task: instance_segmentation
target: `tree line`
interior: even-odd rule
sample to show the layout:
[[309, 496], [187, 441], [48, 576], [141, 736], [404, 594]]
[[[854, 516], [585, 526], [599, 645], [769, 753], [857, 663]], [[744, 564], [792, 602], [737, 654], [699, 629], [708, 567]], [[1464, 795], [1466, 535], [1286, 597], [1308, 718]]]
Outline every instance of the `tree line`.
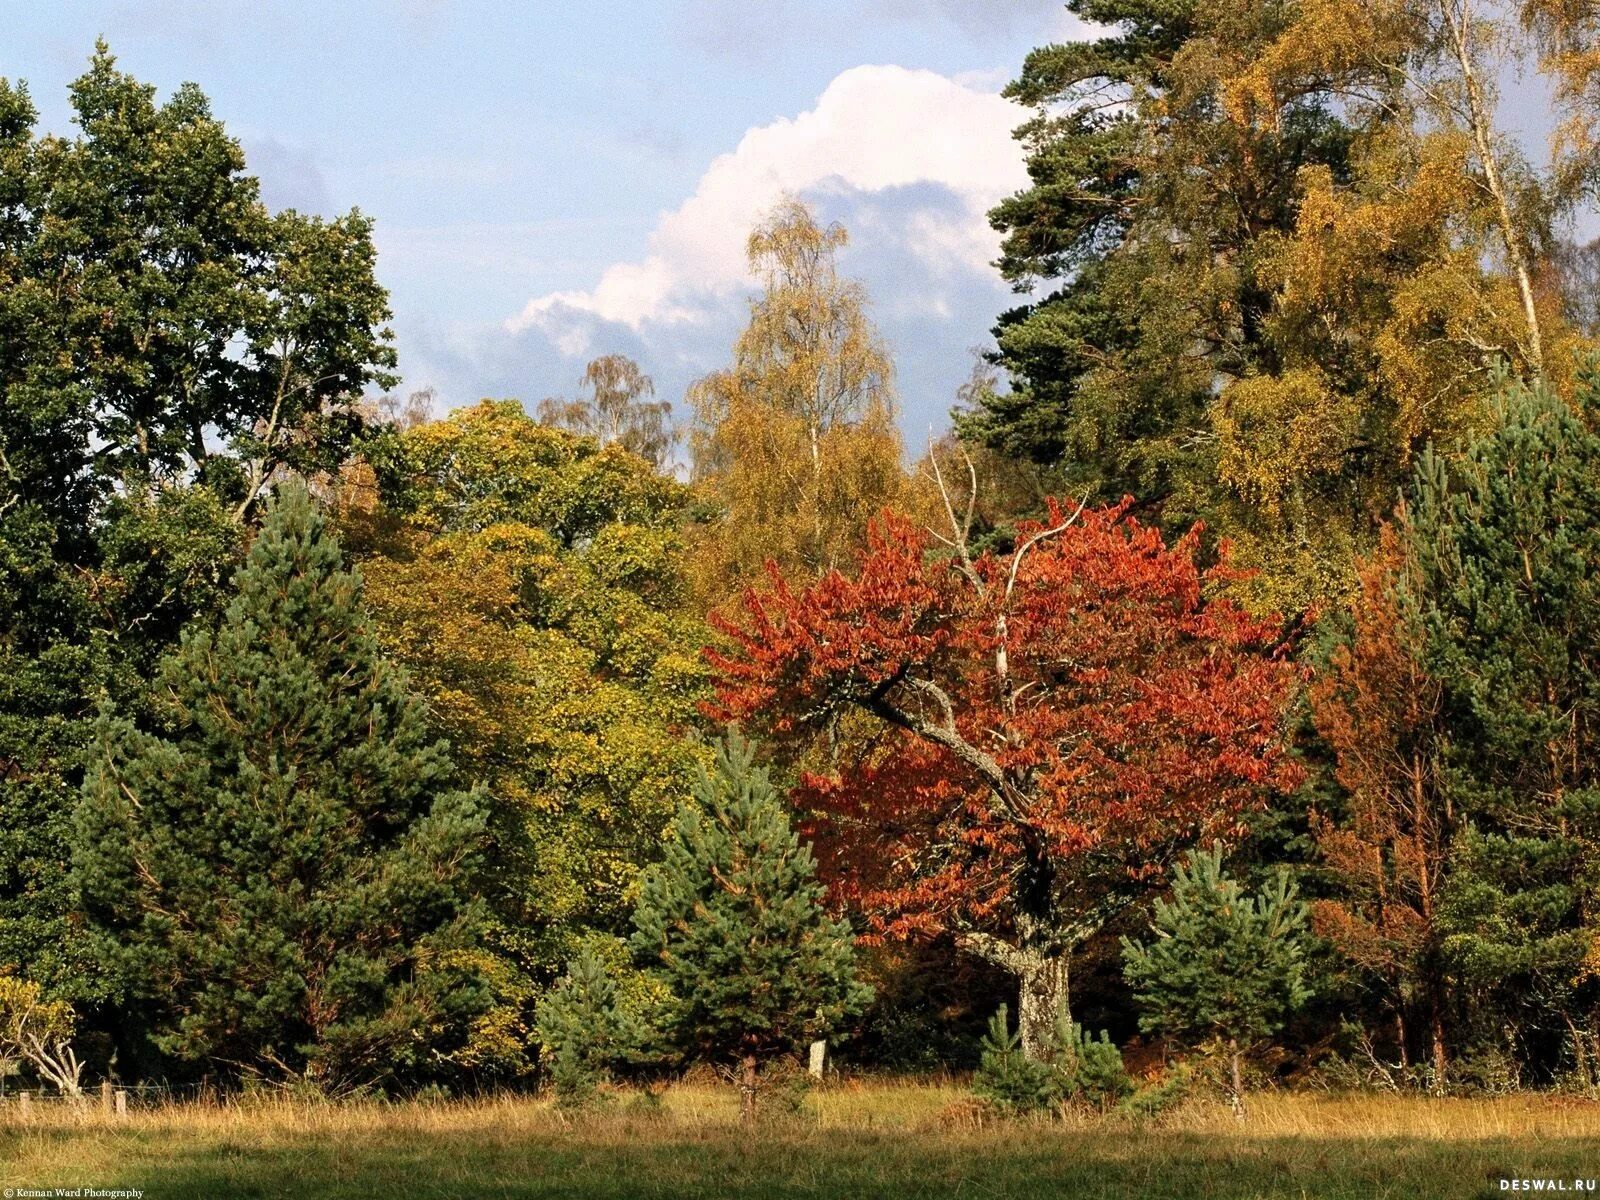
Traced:
[[[198, 88], [160, 100], [100, 47], [72, 92], [75, 134], [39, 135], [26, 87], [0, 83], [0, 1058], [70, 1088], [81, 1073], [295, 1083], [328, 1091], [553, 1085], [580, 1099], [602, 1078], [706, 1059], [732, 1070], [751, 1109], [763, 1065], [823, 1036], [861, 1067], [973, 1066], [996, 1102], [1134, 1101], [1114, 1041], [1220, 1053], [1237, 1104], [1255, 1051], [1277, 1038], [1276, 1068], [1435, 1089], [1600, 1080], [1600, 987], [1596, 987], [1595, 568], [1600, 556], [1600, 390], [1591, 251], [1560, 236], [1595, 188], [1593, 16], [1536, 0], [1511, 13], [1452, 0], [1196, 4], [1073, 0], [1103, 36], [1032, 52], [1008, 94], [1038, 114], [1019, 130], [1032, 183], [992, 213], [1020, 300], [955, 400], [954, 430], [911, 461], [897, 433], [893, 367], [861, 286], [837, 269], [846, 231], [785, 200], [748, 238], [756, 294], [728, 364], [693, 385], [681, 427], [642, 366], [615, 354], [591, 362], [574, 397], [487, 401], [444, 415], [395, 395], [397, 356], [367, 217], [273, 213]], [[1562, 118], [1547, 166], [1496, 125], [1494, 54], [1522, 54]]]

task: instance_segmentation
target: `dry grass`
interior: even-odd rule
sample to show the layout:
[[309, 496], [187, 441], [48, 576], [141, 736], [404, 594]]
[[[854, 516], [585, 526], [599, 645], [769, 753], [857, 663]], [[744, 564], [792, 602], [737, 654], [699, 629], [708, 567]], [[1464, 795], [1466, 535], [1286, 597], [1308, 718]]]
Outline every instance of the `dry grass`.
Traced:
[[1252, 1098], [1250, 1120], [1241, 1128], [1220, 1104], [1196, 1103], [1152, 1126], [1084, 1115], [1059, 1123], [962, 1121], [963, 1090], [951, 1084], [908, 1081], [831, 1086], [813, 1094], [809, 1116], [766, 1122], [748, 1138], [738, 1127], [733, 1096], [722, 1089], [680, 1085], [655, 1098], [627, 1094], [602, 1113], [569, 1120], [542, 1102], [519, 1098], [461, 1103], [309, 1105], [277, 1099], [229, 1106], [185, 1105], [134, 1113], [121, 1122], [55, 1105], [41, 1106], [25, 1122], [9, 1107], [0, 1119], [0, 1183], [9, 1188], [133, 1187], [150, 1197], [581, 1196], [764, 1196], [1407, 1197], [1501, 1196], [1500, 1178], [1584, 1179], [1600, 1176], [1600, 1104], [1536, 1096], [1476, 1101], [1262, 1094]]

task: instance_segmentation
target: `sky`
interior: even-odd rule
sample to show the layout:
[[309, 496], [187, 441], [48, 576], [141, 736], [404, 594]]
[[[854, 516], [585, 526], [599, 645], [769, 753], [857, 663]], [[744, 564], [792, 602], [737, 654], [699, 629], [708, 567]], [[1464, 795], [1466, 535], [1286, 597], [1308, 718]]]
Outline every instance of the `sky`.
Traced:
[[489, 396], [524, 400], [574, 394], [588, 359], [619, 352], [636, 358], [681, 416], [688, 383], [727, 362], [754, 290], [742, 254], [749, 228], [787, 192], [851, 232], [840, 266], [867, 286], [873, 318], [895, 357], [903, 427], [913, 451], [947, 421], [953, 396], [998, 315], [1017, 300], [991, 266], [999, 247], [985, 212], [1026, 180], [1012, 132], [1025, 114], [997, 94], [1031, 47], [1084, 32], [1056, 0], [297, 0], [0, 0], [0, 76], [28, 81], [45, 130], [70, 131], [66, 89], [103, 35], [123, 68], [167, 94], [183, 80], [198, 83], [245, 152], [269, 205], [331, 215], [357, 207], [375, 218], [380, 280], [390, 289], [404, 391], [433, 387], [441, 411]]

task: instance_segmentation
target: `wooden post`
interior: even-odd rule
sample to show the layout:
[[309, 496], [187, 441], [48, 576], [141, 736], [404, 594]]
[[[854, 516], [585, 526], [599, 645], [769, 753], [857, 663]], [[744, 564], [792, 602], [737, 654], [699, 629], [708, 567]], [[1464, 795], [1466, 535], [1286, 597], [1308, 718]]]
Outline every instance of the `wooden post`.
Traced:
[[826, 1048], [827, 1044], [825, 1040], [817, 1040], [810, 1043], [809, 1054], [809, 1072], [811, 1076], [819, 1079], [823, 1078], [826, 1055]]
[[113, 1084], [108, 1080], [104, 1080], [100, 1088], [100, 1105], [103, 1114], [109, 1116], [113, 1110]]
[[117, 1117], [124, 1118], [127, 1116], [127, 1091], [119, 1089], [115, 1093], [115, 1112]]
[[19, 1093], [20, 1114], [24, 1117], [28, 1117], [31, 1113], [31, 1096], [29, 1091], [24, 1090]]

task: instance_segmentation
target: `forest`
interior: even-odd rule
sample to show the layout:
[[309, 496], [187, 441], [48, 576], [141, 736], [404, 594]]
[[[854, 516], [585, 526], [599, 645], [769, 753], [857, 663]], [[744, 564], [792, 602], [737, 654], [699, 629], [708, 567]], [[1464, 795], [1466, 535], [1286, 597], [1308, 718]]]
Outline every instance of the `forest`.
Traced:
[[[99, 44], [70, 93], [75, 129], [44, 134], [26, 84], [0, 79], [0, 1090], [77, 1097], [107, 1082], [172, 1094], [398, 1101], [541, 1094], [567, 1114], [613, 1106], [700, 1070], [738, 1104], [744, 1125], [803, 1103], [812, 1054], [827, 1079], [957, 1079], [947, 1122], [1078, 1111], [1152, 1117], [1199, 1095], [1246, 1121], [1281, 1091], [1456, 1098], [1600, 1094], [1600, 239], [1600, 11], [1572, 0], [1069, 0], [1097, 36], [1035, 49], [1005, 93], [1033, 115], [1017, 132], [1031, 182], [990, 213], [1015, 297], [926, 445], [901, 434], [894, 352], [872, 322], [874, 297], [838, 266], [849, 233], [791, 195], [746, 234], [753, 290], [736, 344], [682, 396], [658, 396], [648, 362], [597, 352], [568, 395], [497, 397], [451, 410], [404, 385], [370, 217], [269, 209], [241, 147], [195, 84], [158, 96]], [[1497, 118], [1504, 87], [1544, 88], [1556, 128], [1548, 146], [1521, 139]]]

